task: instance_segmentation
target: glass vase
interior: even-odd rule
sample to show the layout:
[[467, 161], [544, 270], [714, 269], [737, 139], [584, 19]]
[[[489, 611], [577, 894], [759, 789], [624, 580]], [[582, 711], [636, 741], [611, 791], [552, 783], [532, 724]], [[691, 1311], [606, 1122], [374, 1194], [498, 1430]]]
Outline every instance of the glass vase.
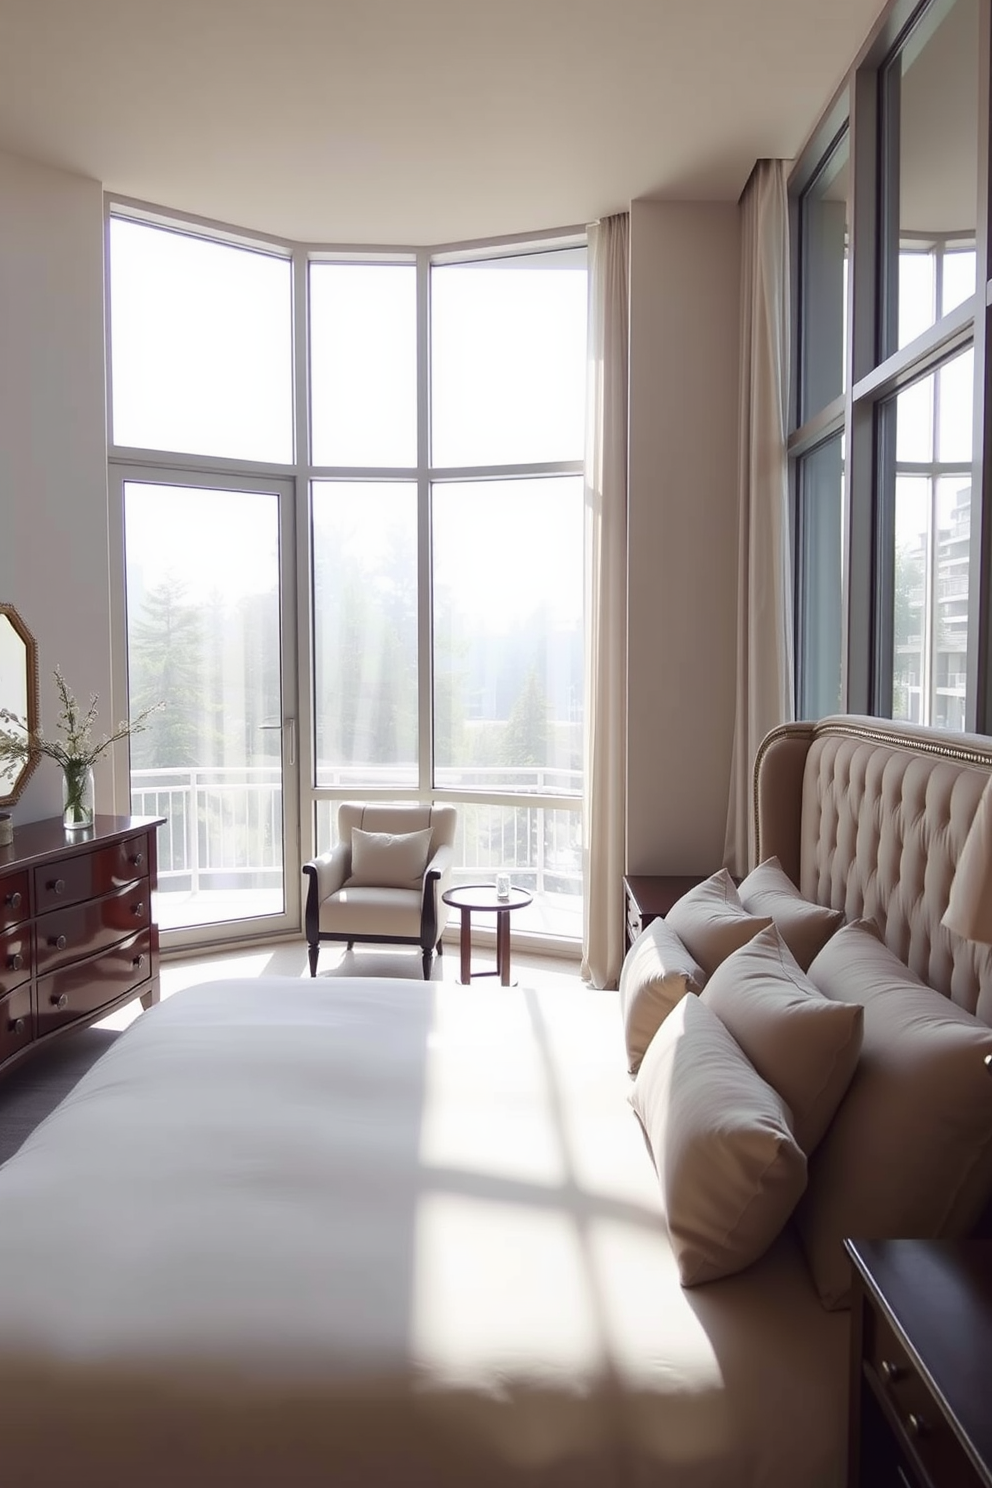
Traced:
[[63, 821], [66, 831], [80, 831], [92, 827], [94, 819], [94, 774], [90, 763], [70, 761], [63, 766], [62, 789], [63, 811]]

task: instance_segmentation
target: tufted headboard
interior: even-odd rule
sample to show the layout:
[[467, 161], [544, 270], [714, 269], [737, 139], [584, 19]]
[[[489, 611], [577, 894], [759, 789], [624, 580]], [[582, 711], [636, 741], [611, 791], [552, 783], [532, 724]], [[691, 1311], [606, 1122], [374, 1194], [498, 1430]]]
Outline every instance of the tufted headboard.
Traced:
[[844, 911], [846, 918], [872, 917], [895, 954], [928, 984], [992, 1025], [992, 947], [967, 940], [942, 926], [953, 874], [984, 788], [992, 772], [992, 737], [948, 732], [855, 715], [836, 715], [818, 721], [783, 725], [768, 735], [756, 754], [753, 781], [757, 862], [775, 854], [806, 898]]

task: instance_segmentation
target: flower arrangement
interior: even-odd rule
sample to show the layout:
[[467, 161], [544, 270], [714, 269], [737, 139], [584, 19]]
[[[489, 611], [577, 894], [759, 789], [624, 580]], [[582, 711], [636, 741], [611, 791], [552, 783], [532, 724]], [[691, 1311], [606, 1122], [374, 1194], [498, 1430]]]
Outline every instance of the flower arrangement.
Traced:
[[91, 771], [96, 760], [115, 743], [148, 727], [147, 718], [165, 704], [161, 702], [143, 711], [133, 721], [123, 720], [113, 733], [94, 743], [92, 733], [97, 717], [97, 695], [92, 693], [88, 709], [83, 714], [60, 669], [55, 667], [54, 676], [61, 707], [58, 724], [64, 738], [47, 738], [39, 726], [33, 733], [25, 720], [6, 709], [0, 709], [0, 766], [22, 763], [33, 755], [44, 755], [56, 761], [63, 771], [64, 822], [68, 828], [92, 825]]

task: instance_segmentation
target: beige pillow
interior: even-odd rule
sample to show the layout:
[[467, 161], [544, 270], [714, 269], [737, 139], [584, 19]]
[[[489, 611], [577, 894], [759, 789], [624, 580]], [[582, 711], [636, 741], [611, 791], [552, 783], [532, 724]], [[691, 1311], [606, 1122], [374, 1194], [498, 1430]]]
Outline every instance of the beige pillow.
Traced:
[[782, 868], [778, 858], [773, 856], [757, 866], [739, 885], [738, 892], [744, 908], [751, 913], [770, 915], [799, 966], [805, 970], [827, 941], [843, 922], [843, 911], [822, 906], [805, 899]]
[[777, 925], [772, 925], [722, 962], [704, 988], [701, 999], [719, 1016], [760, 1076], [777, 1091], [790, 1109], [795, 1138], [808, 1157], [822, 1138], [849, 1085], [857, 1063], [862, 1040], [863, 1008], [827, 999], [800, 969]]
[[730, 873], [724, 868], [683, 895], [668, 912], [666, 920], [708, 977], [725, 958], [772, 923], [770, 915], [751, 915], [744, 909]]
[[918, 980], [877, 937], [870, 925], [859, 921], [840, 929], [810, 966], [810, 978], [825, 994], [842, 1002], [864, 1002], [863, 1046], [853, 1081], [811, 1163], [809, 1187], [795, 1218], [820, 1298], [829, 1309], [849, 1305], [850, 1275], [842, 1238], [955, 1237], [969, 1233], [992, 1189], [992, 1081], [983, 1061], [992, 1049], [992, 1029]]
[[651, 922], [631, 945], [621, 968], [619, 990], [629, 1073], [635, 1076], [647, 1048], [665, 1017], [687, 992], [698, 994], [705, 981], [705, 975], [665, 919], [659, 917]]
[[432, 834], [429, 828], [403, 834], [375, 833], [353, 828], [351, 844], [351, 873], [344, 887], [382, 887], [415, 888], [420, 886], [427, 863]]
[[760, 1078], [714, 1012], [693, 995], [687, 993], [665, 1020], [648, 1047], [629, 1098], [647, 1135], [658, 1177], [670, 1237], [683, 1285], [692, 1286], [740, 1271], [760, 1257], [783, 1228], [806, 1183], [806, 1159], [791, 1133], [787, 1108], [775, 1091]]

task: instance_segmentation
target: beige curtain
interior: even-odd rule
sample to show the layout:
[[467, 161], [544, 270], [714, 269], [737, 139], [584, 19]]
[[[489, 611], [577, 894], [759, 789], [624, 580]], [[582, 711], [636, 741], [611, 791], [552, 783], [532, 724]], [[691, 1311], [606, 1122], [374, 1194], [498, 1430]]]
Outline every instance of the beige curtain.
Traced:
[[596, 988], [616, 986], [624, 951], [624, 917], [622, 879], [625, 863], [627, 448], [629, 307], [629, 215], [620, 214], [604, 219], [589, 229], [589, 286], [585, 548], [585, 629], [584, 872], [585, 916], [582, 977]]
[[788, 206], [785, 161], [758, 161], [741, 197], [742, 245], [739, 459], [738, 474], [739, 526], [738, 646], [734, 740], [724, 862], [733, 873], [743, 876], [753, 865], [752, 763], [758, 746], [768, 730], [794, 717], [792, 599], [792, 576], [786, 451], [790, 331], [789, 308]]

